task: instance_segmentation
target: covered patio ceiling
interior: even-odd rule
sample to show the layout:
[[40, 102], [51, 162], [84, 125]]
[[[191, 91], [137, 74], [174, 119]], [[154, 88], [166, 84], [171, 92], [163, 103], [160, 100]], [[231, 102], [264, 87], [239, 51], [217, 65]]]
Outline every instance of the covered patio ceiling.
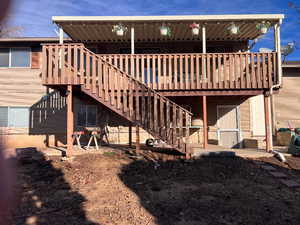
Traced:
[[[190, 24], [195, 23], [205, 27], [206, 31], [206, 41], [222, 41], [226, 40], [237, 41], [253, 40], [261, 36], [260, 30], [256, 28], [256, 24], [263, 22], [269, 22], [271, 26], [280, 23], [284, 16], [283, 14], [250, 14], [248, 15], [205, 15], [175, 16], [56, 16], [52, 18], [53, 22], [57, 24], [69, 37], [75, 41], [86, 42], [129, 42], [131, 39], [130, 28], [133, 27], [135, 35], [135, 42], [177, 41], [191, 41], [202, 40], [201, 32], [197, 35], [192, 35]], [[120, 24], [125, 25], [128, 29], [124, 36], [117, 36], [112, 30], [113, 26]], [[171, 30], [171, 36], [162, 36], [160, 33], [160, 28], [163, 24], [167, 25]], [[237, 35], [230, 34], [227, 28], [233, 23], [239, 27], [240, 31]]]

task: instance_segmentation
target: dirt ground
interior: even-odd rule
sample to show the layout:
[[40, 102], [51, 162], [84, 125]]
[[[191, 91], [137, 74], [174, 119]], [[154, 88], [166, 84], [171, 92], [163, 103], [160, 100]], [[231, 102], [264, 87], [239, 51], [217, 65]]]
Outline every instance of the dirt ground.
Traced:
[[[171, 160], [154, 162], [148, 159], [133, 159], [124, 153], [89, 154], [77, 156], [72, 161], [63, 161], [58, 157], [49, 158], [34, 150], [18, 154], [18, 186], [15, 193], [19, 200], [11, 221], [11, 225], [78, 225], [148, 225], [272, 225], [296, 225], [300, 223], [300, 190], [290, 189], [283, 185], [253, 162], [254, 160], [239, 158], [203, 158], [195, 161]], [[285, 165], [272, 158], [263, 158], [257, 159], [267, 162], [294, 179], [300, 180], [300, 158], [288, 158], [289, 165]]]

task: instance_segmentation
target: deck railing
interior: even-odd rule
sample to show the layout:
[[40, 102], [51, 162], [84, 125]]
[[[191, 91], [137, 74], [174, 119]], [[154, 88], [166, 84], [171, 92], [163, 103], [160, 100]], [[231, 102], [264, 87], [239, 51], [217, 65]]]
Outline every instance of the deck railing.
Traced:
[[101, 57], [93, 53], [79, 44], [67, 44], [63, 45], [53, 44], [43, 45], [43, 69], [42, 74], [43, 84], [48, 85], [64, 85], [68, 84], [81, 85], [81, 90], [112, 110], [137, 125], [148, 131], [151, 135], [164, 141], [171, 146], [184, 153], [189, 153], [188, 143], [189, 131], [192, 114], [187, 110], [178, 105], [128, 74], [106, 61]]
[[[97, 55], [101, 58], [147, 86], [156, 90], [195, 90], [216, 89], [220, 90], [225, 89], [267, 89], [278, 83], [277, 53], [274, 52], [270, 53], [219, 53], [197, 54], [149, 54], [143, 55], [139, 54], [129, 55], [124, 54], [112, 55]], [[97, 65], [93, 64], [92, 56], [83, 55], [81, 50], [85, 47], [81, 44], [70, 44], [68, 45], [47, 45], [47, 51], [44, 51], [44, 55], [43, 70], [47, 69], [47, 80], [53, 84], [66, 84], [71, 82], [74, 84], [81, 84], [83, 80], [90, 78], [97, 69]], [[69, 61], [74, 68], [73, 77], [67, 76], [62, 65]], [[46, 58], [52, 54], [51, 60]], [[63, 68], [62, 72], [59, 68]]]
[[130, 75], [154, 89], [161, 90], [171, 90], [210, 89], [262, 89], [269, 88], [273, 85], [278, 83], [277, 62], [277, 57], [275, 52], [270, 53], [219, 53], [197, 54], [139, 54], [129, 55], [125, 54], [111, 55], [100, 55], [104, 59]]

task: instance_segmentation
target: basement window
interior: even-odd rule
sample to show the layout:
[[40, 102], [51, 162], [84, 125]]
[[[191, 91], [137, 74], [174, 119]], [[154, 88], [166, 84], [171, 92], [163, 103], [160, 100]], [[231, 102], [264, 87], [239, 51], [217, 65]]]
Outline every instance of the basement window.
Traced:
[[19, 128], [28, 128], [29, 126], [29, 108], [27, 107], [0, 107], [0, 127]]
[[88, 127], [93, 127], [97, 126], [97, 106], [93, 105], [80, 105], [77, 112], [77, 126]]
[[25, 68], [30, 67], [31, 61], [31, 48], [23, 47], [20, 47], [16, 48], [0, 48], [0, 68]]

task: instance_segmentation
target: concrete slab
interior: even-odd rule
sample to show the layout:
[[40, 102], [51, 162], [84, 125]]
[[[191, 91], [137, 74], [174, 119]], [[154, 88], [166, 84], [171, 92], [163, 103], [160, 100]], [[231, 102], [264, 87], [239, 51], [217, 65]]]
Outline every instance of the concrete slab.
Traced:
[[290, 188], [300, 188], [300, 184], [297, 182], [293, 180], [281, 179], [280, 178], [280, 182]]

